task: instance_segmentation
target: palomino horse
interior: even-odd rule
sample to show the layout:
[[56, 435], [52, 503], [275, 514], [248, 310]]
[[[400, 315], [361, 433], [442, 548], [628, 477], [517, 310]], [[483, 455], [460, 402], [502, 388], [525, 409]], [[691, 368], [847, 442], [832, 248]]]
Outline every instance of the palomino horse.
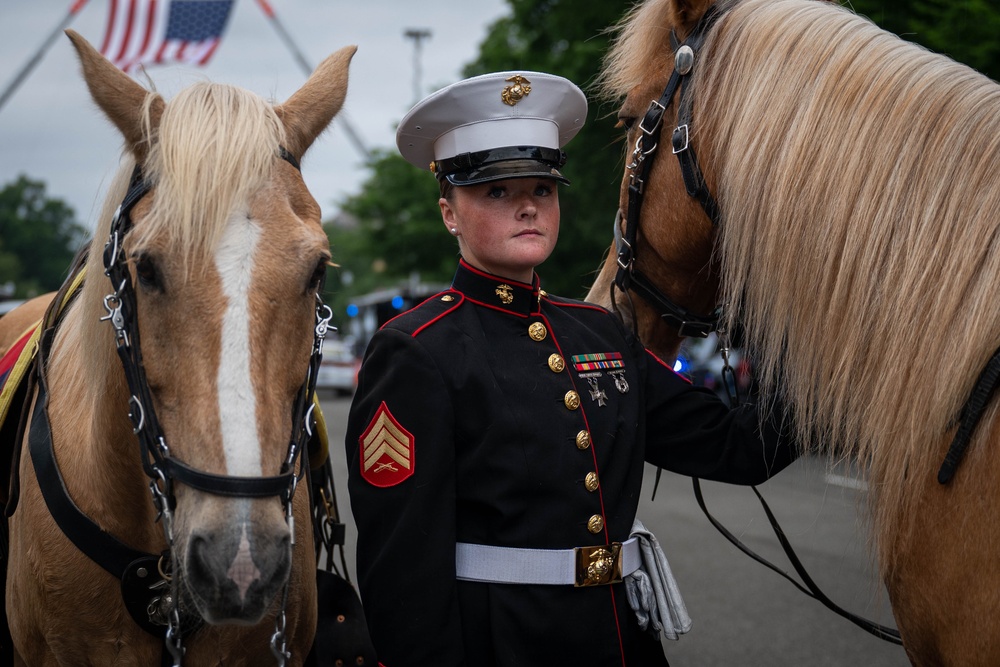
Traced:
[[[859, 460], [868, 471], [874, 547], [907, 654], [915, 665], [1000, 665], [1000, 493], [1000, 423], [997, 400], [987, 402], [960, 466], [937, 476], [959, 426], [971, 431], [976, 406], [963, 407], [976, 387], [985, 403], [995, 376], [977, 380], [1000, 344], [1000, 250], [1000, 85], [964, 66], [899, 39], [834, 3], [816, 0], [735, 0], [710, 8], [711, 0], [646, 0], [625, 18], [602, 71], [603, 92], [622, 101], [619, 116], [627, 130], [628, 154], [620, 199], [619, 239], [587, 298], [620, 309], [650, 347], [672, 359], [681, 340], [671, 322], [702, 334], [716, 304], [724, 305], [723, 329], [741, 325], [766, 396], [781, 398], [804, 448]], [[681, 305], [663, 318], [642, 291]], [[628, 294], [612, 287], [618, 275]]]
[[[40, 341], [44, 372], [19, 467], [20, 488], [10, 521], [10, 554], [6, 599], [17, 664], [156, 665], [162, 660], [195, 665], [301, 665], [309, 651], [317, 624], [315, 563], [307, 492], [293, 493], [302, 468], [309, 381], [327, 318], [317, 299], [330, 254], [318, 207], [297, 169], [299, 159], [342, 106], [354, 47], [344, 48], [326, 59], [298, 92], [276, 107], [239, 88], [202, 82], [181, 91], [168, 103], [131, 80], [71, 31], [92, 97], [125, 138], [126, 162], [111, 188], [87, 261], [83, 286], [63, 311], [52, 339]], [[119, 553], [155, 555], [122, 573], [110, 571]], [[55, 468], [66, 491], [43, 494]], [[0, 319], [0, 330], [19, 321], [10, 316]], [[126, 603], [138, 593], [142, 609]], [[149, 599], [151, 582], [161, 593]]]

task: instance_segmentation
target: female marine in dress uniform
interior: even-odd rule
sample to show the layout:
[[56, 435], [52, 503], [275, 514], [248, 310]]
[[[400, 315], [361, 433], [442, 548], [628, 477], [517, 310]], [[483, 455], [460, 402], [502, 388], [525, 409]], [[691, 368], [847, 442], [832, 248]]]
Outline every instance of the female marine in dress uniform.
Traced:
[[588, 112], [584, 94], [566, 79], [537, 72], [504, 72], [476, 77], [446, 87], [417, 104], [400, 123], [396, 140], [403, 157], [420, 168], [430, 167], [442, 184], [440, 207], [446, 229], [459, 240], [461, 259], [451, 288], [389, 322], [372, 338], [361, 369], [346, 436], [351, 503], [358, 529], [357, 573], [369, 626], [381, 664], [387, 667], [573, 665], [631, 667], [667, 664], [658, 638], [640, 628], [620, 579], [635, 568], [635, 540], [630, 540], [645, 461], [682, 474], [741, 484], [758, 484], [793, 461], [795, 453], [770, 424], [762, 428], [753, 410], [730, 410], [711, 392], [693, 386], [644, 349], [613, 314], [593, 305], [547, 294], [534, 270], [553, 250], [560, 227], [557, 184], [562, 181], [563, 147], [579, 130]]

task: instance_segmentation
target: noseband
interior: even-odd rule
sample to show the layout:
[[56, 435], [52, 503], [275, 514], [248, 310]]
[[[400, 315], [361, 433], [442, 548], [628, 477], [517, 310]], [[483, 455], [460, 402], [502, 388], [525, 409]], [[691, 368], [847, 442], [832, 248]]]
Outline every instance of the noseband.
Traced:
[[652, 101], [639, 125], [639, 132], [629, 166], [628, 207], [623, 231], [621, 223], [622, 214], [619, 210], [614, 223], [615, 239], [618, 267], [614, 282], [623, 292], [632, 289], [653, 306], [664, 322], [676, 328], [681, 337], [706, 337], [718, 328], [720, 309], [707, 316], [692, 313], [669, 298], [635, 265], [636, 239], [646, 184], [658, 148], [664, 113], [679, 89], [678, 121], [671, 138], [672, 152], [677, 156], [687, 193], [698, 201], [715, 228], [720, 224], [718, 206], [707, 187], [689, 136], [690, 132], [692, 104], [687, 83], [694, 64], [696, 51], [700, 48], [708, 30], [723, 13], [716, 5], [711, 5], [682, 44], [678, 44], [676, 34], [671, 30], [671, 46], [675, 54], [674, 69], [659, 99]]

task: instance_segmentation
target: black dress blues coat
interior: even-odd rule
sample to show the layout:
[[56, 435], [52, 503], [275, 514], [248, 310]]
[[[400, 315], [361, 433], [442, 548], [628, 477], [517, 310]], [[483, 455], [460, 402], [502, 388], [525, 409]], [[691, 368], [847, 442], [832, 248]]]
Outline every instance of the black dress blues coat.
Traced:
[[452, 288], [389, 322], [374, 336], [367, 349], [349, 419], [346, 438], [351, 503], [358, 529], [357, 567], [361, 596], [379, 660], [384, 667], [573, 665], [630, 667], [666, 664], [659, 641], [640, 629], [621, 583], [590, 587], [483, 583], [455, 580], [455, 542], [541, 549], [562, 549], [627, 540], [637, 511], [644, 461], [689, 476], [740, 484], [759, 484], [794, 460], [795, 449], [751, 409], [729, 410], [712, 392], [691, 385], [641, 346], [613, 314], [592, 304], [550, 296], [538, 288], [483, 273], [461, 261]]

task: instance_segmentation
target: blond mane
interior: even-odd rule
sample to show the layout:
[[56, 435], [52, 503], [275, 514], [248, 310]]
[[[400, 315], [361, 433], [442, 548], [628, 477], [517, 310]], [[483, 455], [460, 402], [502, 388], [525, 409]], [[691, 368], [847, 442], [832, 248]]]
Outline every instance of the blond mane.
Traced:
[[[125, 247], [130, 257], [155, 241], [160, 249], [169, 249], [171, 260], [183, 263], [188, 275], [193, 277], [211, 255], [232, 211], [248, 205], [251, 195], [270, 178], [279, 146], [284, 143], [284, 129], [272, 106], [253, 93], [233, 86], [200, 81], [177, 94], [165, 108], [158, 128], [152, 128], [149, 118], [149, 104], [152, 94], [147, 98], [144, 123], [146, 142], [151, 148], [143, 166], [143, 174], [154, 186], [151, 208], [131, 234]], [[74, 327], [67, 327], [66, 336], [79, 337], [80, 350], [85, 350], [77, 381], [81, 391], [91, 387], [103, 387], [121, 375], [109, 324], [98, 320], [104, 296], [110, 291], [110, 284], [103, 274], [102, 255], [114, 212], [124, 196], [136, 161], [131, 155], [126, 155], [107, 193], [89, 250], [88, 275], [77, 307], [84, 313]]]
[[[728, 305], [729, 327], [741, 318], [766, 392], [781, 395], [794, 412], [797, 433], [804, 446], [838, 457], [856, 458], [867, 465], [873, 492], [876, 528], [883, 530], [901, 517], [913, 517], [913, 484], [905, 483], [908, 473], [936, 471], [942, 453], [935, 447], [948, 435], [982, 367], [1000, 344], [1000, 314], [995, 290], [1000, 283], [1000, 192], [995, 175], [1000, 162], [1000, 86], [967, 67], [903, 41], [835, 4], [810, 0], [745, 0], [734, 5], [700, 52], [694, 76], [693, 142], [724, 214], [717, 246], [724, 276], [720, 300]], [[622, 95], [649, 73], [641, 69], [657, 61], [663, 28], [627, 24], [601, 80], [607, 93]], [[991, 409], [971, 444], [965, 465], [974, 469], [977, 457], [994, 455], [982, 439], [996, 415]], [[668, 2], [656, 0], [643, 4], [628, 20], [664, 19]]]

